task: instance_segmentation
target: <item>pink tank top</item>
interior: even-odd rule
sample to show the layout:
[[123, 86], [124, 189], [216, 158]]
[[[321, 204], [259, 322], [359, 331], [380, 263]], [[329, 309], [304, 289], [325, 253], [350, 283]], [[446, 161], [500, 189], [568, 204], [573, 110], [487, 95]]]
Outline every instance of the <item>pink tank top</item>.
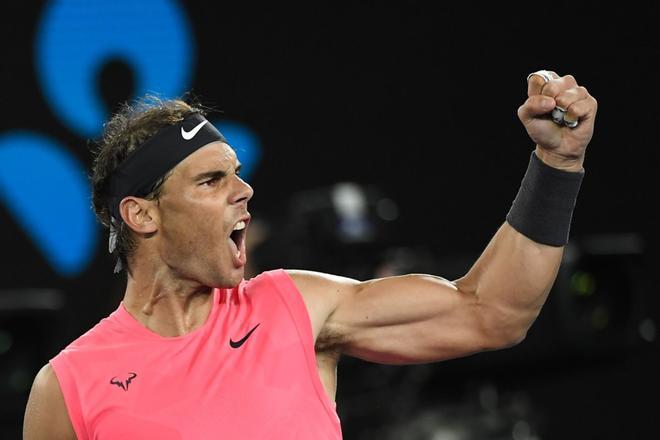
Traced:
[[263, 273], [230, 289], [214, 289], [212, 310], [205, 324], [191, 333], [177, 337], [162, 337], [144, 327], [127, 312], [122, 303], [118, 309], [68, 346], [50, 361], [60, 384], [71, 421], [79, 440], [186, 439], [207, 439], [332, 440], [341, 439], [341, 429], [334, 403], [326, 394], [318, 374], [310, 317], [300, 294], [286, 271], [280, 269]]

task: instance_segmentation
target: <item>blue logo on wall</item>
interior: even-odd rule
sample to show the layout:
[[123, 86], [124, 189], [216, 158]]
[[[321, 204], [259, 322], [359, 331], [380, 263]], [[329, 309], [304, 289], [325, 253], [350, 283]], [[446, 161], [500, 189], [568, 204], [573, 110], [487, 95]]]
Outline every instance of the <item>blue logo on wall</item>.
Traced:
[[95, 221], [90, 212], [90, 202], [86, 175], [83, 167], [63, 146], [48, 138], [31, 132], [11, 132], [0, 136], [0, 198], [5, 206], [9, 208], [17, 222], [41, 252], [52, 267], [59, 273], [66, 276], [74, 275], [84, 268], [93, 252], [96, 230]]
[[[134, 73], [136, 94], [153, 93], [164, 98], [180, 96], [189, 85], [195, 56], [191, 30], [184, 13], [177, 2], [169, 0], [57, 0], [46, 5], [37, 30], [35, 52], [36, 74], [46, 101], [63, 124], [83, 138], [96, 137], [108, 115], [98, 88], [97, 76], [108, 61], [120, 59], [128, 65]], [[99, 243], [97, 226], [91, 210], [91, 200], [86, 169], [67, 148], [55, 140], [25, 128], [0, 134], [0, 200], [56, 272], [68, 278], [80, 274], [89, 264]], [[248, 179], [260, 157], [260, 144], [254, 132], [243, 124], [222, 120], [217, 125], [235, 149], [243, 165], [243, 176]]]
[[73, 0], [60, 0], [51, 3], [46, 7], [38, 30], [36, 42], [36, 57], [37, 73], [44, 95], [55, 113], [68, 126], [84, 137], [96, 137], [107, 117], [107, 111], [98, 90], [97, 76], [103, 66], [111, 59], [120, 59], [130, 66], [134, 74], [137, 94], [141, 95], [150, 91], [166, 97], [172, 97], [181, 94], [189, 83], [195, 54], [189, 26], [178, 4], [165, 0], [109, 0], [105, 1]]

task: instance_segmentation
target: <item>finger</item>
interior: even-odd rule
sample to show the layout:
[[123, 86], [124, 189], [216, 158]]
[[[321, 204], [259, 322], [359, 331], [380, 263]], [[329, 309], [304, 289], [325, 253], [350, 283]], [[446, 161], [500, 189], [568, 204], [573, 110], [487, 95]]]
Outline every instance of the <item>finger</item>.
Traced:
[[528, 98], [524, 104], [520, 106], [517, 113], [520, 120], [525, 123], [529, 120], [548, 113], [555, 107], [555, 100], [545, 96], [537, 94]]
[[575, 87], [563, 91], [557, 96], [555, 98], [557, 109], [560, 109], [562, 113], [561, 120], [555, 122], [561, 123], [565, 123], [567, 126], [572, 127], [576, 126], [575, 122], [579, 119], [573, 112], [569, 112], [570, 107], [575, 103], [588, 97], [589, 95], [585, 87]]
[[586, 88], [581, 86], [579, 87], [574, 87], [563, 91], [558, 95], [554, 97], [557, 106], [565, 110], [569, 108], [574, 102], [584, 99], [589, 96], [588, 92]]
[[593, 118], [597, 110], [597, 101], [592, 96], [588, 95], [583, 99], [581, 99], [574, 102], [568, 107], [564, 119], [564, 121], [568, 124], [578, 120], [583, 121]]
[[561, 77], [557, 78], [550, 81], [542, 88], [540, 94], [554, 98], [564, 91], [573, 87], [577, 87], [577, 83], [575, 79], [572, 75], [568, 75]]
[[528, 75], [528, 92], [527, 90], [528, 97], [535, 95], [541, 94], [541, 90], [542, 90], [546, 83], [553, 79], [559, 78], [558, 74], [552, 71], [544, 70], [539, 70]]

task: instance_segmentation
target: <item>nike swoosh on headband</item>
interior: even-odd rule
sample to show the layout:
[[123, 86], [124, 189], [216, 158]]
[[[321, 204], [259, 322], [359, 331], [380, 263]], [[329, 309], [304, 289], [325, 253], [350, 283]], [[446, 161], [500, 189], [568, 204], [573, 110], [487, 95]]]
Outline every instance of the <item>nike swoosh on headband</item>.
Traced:
[[194, 138], [195, 136], [199, 131], [208, 121], [209, 120], [205, 120], [201, 122], [191, 130], [190, 131], [186, 131], [182, 126], [181, 129], [181, 136], [186, 140], [190, 140]]

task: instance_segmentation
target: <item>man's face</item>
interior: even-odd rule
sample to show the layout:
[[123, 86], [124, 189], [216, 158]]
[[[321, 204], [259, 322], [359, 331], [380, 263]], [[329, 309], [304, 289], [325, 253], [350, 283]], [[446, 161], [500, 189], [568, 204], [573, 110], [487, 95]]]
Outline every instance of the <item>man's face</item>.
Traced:
[[247, 204], [253, 194], [253, 189], [235, 173], [240, 166], [234, 151], [224, 142], [214, 142], [199, 149], [176, 166], [171, 175], [165, 182], [158, 206], [159, 224], [156, 236], [159, 257], [180, 277], [193, 280], [212, 287], [232, 287], [237, 285], [244, 276], [244, 267], [246, 263], [245, 240], [249, 219]]

